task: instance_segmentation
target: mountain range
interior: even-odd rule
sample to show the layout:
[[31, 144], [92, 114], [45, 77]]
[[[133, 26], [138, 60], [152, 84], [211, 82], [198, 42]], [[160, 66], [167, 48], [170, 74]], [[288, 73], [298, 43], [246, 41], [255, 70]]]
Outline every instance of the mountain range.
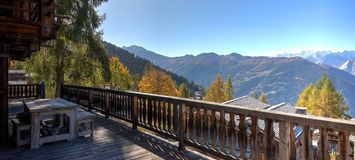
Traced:
[[138, 79], [143, 75], [145, 68], [146, 65], [152, 65], [156, 68], [164, 71], [171, 76], [174, 81], [179, 85], [183, 83], [185, 83], [192, 92], [199, 90], [199, 86], [193, 82], [192, 82], [188, 80], [184, 77], [171, 72], [164, 69], [154, 64], [147, 60], [133, 54], [127, 51], [108, 42], [104, 42], [104, 44], [109, 56], [115, 56], [119, 57], [120, 61], [128, 68], [131, 74], [136, 76], [139, 78]]
[[215, 78], [218, 73], [225, 79], [230, 76], [233, 82], [235, 97], [251, 94], [256, 91], [266, 93], [270, 103], [275, 104], [283, 102], [290, 102], [294, 104], [297, 100], [299, 94], [308, 84], [313, 83], [319, 79], [322, 74], [328, 74], [336, 87], [342, 94], [349, 105], [352, 106], [349, 112], [351, 116], [355, 117], [355, 76], [343, 71], [325, 64], [317, 64], [300, 57], [257, 57], [243, 56], [236, 53], [232, 53], [228, 55], [219, 55], [215, 53], [203, 53], [195, 56], [189, 55], [178, 57], [167, 57], [145, 49], [138, 46], [123, 47], [122, 48], [138, 56], [148, 60], [164, 69], [185, 77], [192, 81], [202, 85], [207, 88]]
[[314, 63], [320, 64], [324, 64], [343, 70], [352, 74], [355, 75], [354, 60], [355, 62], [355, 51], [345, 51], [341, 52], [323, 51], [313, 52], [311, 51], [302, 51], [304, 52], [292, 54], [288, 53], [277, 55], [280, 57], [301, 57], [310, 61]]

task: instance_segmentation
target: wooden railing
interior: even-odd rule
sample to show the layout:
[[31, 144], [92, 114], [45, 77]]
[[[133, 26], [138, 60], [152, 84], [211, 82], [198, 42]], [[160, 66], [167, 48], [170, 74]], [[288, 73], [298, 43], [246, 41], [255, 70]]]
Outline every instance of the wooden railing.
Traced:
[[8, 98], [11, 99], [28, 98], [44, 98], [45, 96], [44, 87], [44, 83], [40, 83], [42, 84], [28, 84], [10, 85], [8, 87]]
[[[327, 118], [265, 110], [258, 110], [242, 107], [180, 98], [135, 92], [86, 87], [67, 85], [63, 85], [61, 97], [68, 100], [78, 103], [87, 108], [96, 110], [106, 115], [106, 117], [113, 116], [132, 123], [132, 128], [135, 130], [139, 126], [179, 141], [179, 148], [184, 149], [186, 144], [218, 157], [228, 159], [282, 159], [330, 159], [330, 154], [331, 143], [336, 143], [337, 159], [352, 159], [354, 156], [349, 137], [354, 134], [355, 128], [355, 122], [343, 120]], [[294, 126], [302, 127], [301, 137], [297, 138], [294, 134]], [[318, 140], [318, 147], [313, 147], [312, 140]], [[296, 146], [296, 140], [301, 141], [301, 146]], [[274, 133], [276, 127], [279, 133]]]

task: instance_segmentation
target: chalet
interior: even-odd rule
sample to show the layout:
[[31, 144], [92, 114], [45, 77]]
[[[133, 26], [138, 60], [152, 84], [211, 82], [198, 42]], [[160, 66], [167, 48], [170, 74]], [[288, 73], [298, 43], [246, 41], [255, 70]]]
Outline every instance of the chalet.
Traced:
[[27, 73], [23, 70], [9, 70], [9, 79], [8, 83], [11, 85], [12, 84], [27, 84], [28, 82], [28, 77]]

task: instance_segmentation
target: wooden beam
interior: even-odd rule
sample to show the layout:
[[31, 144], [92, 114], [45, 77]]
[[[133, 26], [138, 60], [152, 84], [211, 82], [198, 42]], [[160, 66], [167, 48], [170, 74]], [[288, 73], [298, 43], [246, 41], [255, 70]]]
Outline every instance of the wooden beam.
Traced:
[[[0, 130], [1, 144], [5, 144], [8, 142], [6, 142], [8, 135], [8, 72], [9, 62], [9, 58], [5, 56], [0, 56]], [[7, 51], [7, 45], [5, 44], [0, 44], [0, 55], [6, 55]]]

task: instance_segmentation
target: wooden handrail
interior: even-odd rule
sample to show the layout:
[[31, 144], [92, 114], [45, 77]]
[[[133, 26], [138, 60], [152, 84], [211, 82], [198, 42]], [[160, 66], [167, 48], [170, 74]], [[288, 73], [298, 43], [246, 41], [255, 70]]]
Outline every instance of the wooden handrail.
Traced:
[[[266, 159], [295, 159], [298, 155], [307, 159], [318, 153], [318, 158], [327, 159], [329, 156], [328, 134], [332, 133], [338, 136], [337, 151], [343, 159], [349, 159], [353, 154], [349, 152], [350, 143], [349, 139], [351, 134], [355, 133], [355, 122], [353, 121], [282, 112], [267, 110], [259, 110], [236, 105], [230, 105], [182, 98], [129, 91], [122, 91], [100, 88], [69, 85], [62, 85], [62, 98], [76, 102], [91, 109], [94, 109], [108, 115], [117, 117], [132, 123], [133, 129], [140, 126], [179, 141], [179, 148], [184, 149], [186, 144], [208, 152], [218, 157], [235, 159], [239, 158], [246, 159], [258, 159], [263, 156]], [[318, 134], [318, 138], [319, 144], [317, 153], [313, 153], [311, 146], [312, 136]], [[297, 126], [303, 129], [301, 137], [294, 137], [294, 128]], [[317, 128], [319, 133], [314, 132]], [[279, 129], [275, 132], [275, 127]], [[279, 151], [281, 147], [283, 152]]]

